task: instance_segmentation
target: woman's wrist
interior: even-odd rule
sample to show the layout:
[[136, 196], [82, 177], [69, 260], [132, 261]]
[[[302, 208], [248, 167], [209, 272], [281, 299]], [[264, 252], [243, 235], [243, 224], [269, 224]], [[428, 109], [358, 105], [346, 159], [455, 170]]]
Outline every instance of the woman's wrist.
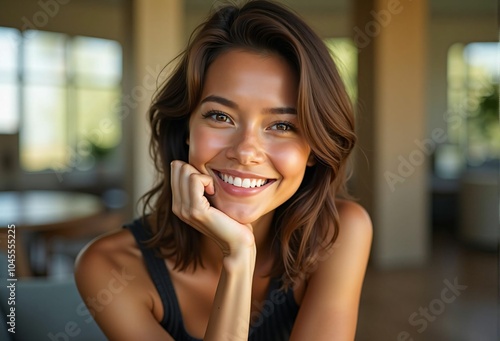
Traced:
[[255, 243], [250, 243], [247, 245], [240, 245], [239, 247], [232, 250], [227, 254], [223, 258], [223, 269], [228, 273], [239, 273], [249, 271], [253, 274], [254, 269], [256, 260], [256, 247]]

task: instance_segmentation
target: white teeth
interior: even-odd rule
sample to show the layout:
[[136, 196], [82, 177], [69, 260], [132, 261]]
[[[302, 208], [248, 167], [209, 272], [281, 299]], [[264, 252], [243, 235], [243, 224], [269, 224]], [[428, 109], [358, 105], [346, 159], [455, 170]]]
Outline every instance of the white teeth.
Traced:
[[235, 176], [233, 185], [237, 187], [242, 187], [242, 179], [238, 177], [236, 177]]
[[268, 180], [260, 179], [252, 179], [235, 177], [225, 174], [219, 173], [219, 176], [223, 181], [236, 187], [251, 188], [260, 187], [268, 182], [266, 181]]
[[241, 187], [248, 188], [249, 188], [251, 184], [251, 180], [249, 179], [244, 179], [242, 182], [242, 183]]

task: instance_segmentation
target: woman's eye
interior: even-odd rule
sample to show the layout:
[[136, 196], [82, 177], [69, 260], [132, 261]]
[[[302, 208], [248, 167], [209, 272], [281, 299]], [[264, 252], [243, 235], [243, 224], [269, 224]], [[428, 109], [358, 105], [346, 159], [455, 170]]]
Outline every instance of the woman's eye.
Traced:
[[228, 116], [224, 114], [220, 113], [215, 113], [211, 116], [217, 121], [222, 122], [230, 122], [230, 120]]
[[232, 122], [230, 117], [226, 114], [222, 112], [216, 111], [210, 111], [202, 115], [204, 118], [208, 118], [215, 121], [225, 123], [230, 123]]
[[295, 126], [293, 124], [286, 122], [277, 122], [279, 123], [275, 123], [271, 128], [272, 130], [276, 130], [284, 132], [287, 131], [293, 131], [295, 130]]

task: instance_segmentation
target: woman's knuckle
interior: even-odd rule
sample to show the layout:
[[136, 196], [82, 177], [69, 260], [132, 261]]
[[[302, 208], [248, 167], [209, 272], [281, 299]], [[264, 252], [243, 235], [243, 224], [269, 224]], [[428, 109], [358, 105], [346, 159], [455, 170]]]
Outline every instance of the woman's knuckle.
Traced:
[[190, 165], [186, 163], [185, 163], [180, 167], [181, 171], [181, 172], [185, 172], [189, 171], [190, 167]]
[[200, 180], [197, 179], [199, 179], [199, 175], [195, 173], [191, 173], [189, 176], [189, 183], [192, 184]]

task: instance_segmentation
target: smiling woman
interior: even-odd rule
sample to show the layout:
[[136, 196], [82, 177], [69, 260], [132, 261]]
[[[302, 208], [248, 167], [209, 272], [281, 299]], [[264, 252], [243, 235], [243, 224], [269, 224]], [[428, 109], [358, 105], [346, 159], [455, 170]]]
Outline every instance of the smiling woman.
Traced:
[[[308, 160], [313, 164], [313, 157], [308, 143], [299, 129], [296, 106], [297, 98], [297, 82], [295, 74], [286, 60], [276, 54], [263, 55], [258, 53], [235, 49], [224, 53], [217, 58], [208, 69], [202, 95], [203, 99], [190, 116], [189, 127], [189, 163], [199, 172], [209, 175], [214, 181], [214, 194], [208, 197], [210, 204], [239, 222], [252, 224], [255, 231], [257, 221], [281, 205], [296, 192], [302, 181]], [[253, 181], [255, 186], [250, 188]], [[173, 179], [173, 184], [178, 182]]]
[[196, 31], [172, 74], [154, 100], [149, 115], [152, 130], [151, 151], [158, 173], [158, 183], [145, 197], [144, 215], [122, 231], [96, 240], [79, 257], [75, 276], [82, 296], [93, 297], [109, 280], [112, 269], [125, 269], [136, 279], [94, 318], [111, 340], [155, 340], [160, 339], [191, 340], [354, 340], [360, 294], [372, 238], [370, 218], [359, 205], [346, 199], [346, 163], [355, 143], [354, 120], [349, 98], [328, 50], [319, 37], [292, 11], [274, 2], [255, 0], [243, 4], [220, 6]]

